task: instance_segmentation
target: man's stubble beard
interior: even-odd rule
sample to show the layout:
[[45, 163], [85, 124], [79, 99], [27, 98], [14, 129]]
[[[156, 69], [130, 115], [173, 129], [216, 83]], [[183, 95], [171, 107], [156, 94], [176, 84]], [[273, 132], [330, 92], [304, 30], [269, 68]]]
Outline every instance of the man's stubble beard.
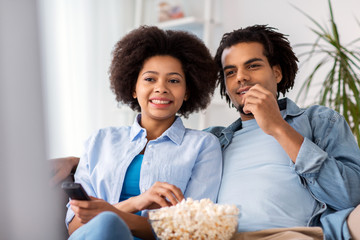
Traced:
[[237, 110], [241, 114], [248, 116], [252, 116], [254, 115], [250, 112], [251, 113], [245, 113], [243, 109], [244, 107], [244, 105], [239, 105], [237, 108], [234, 104], [234, 106]]

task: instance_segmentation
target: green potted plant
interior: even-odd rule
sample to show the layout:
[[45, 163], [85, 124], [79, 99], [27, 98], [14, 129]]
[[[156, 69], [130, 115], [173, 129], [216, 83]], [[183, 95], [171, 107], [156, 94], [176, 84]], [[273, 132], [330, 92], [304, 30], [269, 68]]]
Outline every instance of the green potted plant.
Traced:
[[[318, 93], [319, 98], [314, 102], [334, 109], [344, 116], [357, 140], [360, 147], [360, 98], [359, 94], [360, 90], [360, 49], [358, 45], [356, 50], [355, 44], [360, 42], [360, 37], [345, 45], [341, 42], [337, 26], [334, 17], [331, 1], [328, 1], [330, 16], [330, 26], [323, 26], [307, 14], [298, 8], [297, 9], [310, 19], [314, 23], [316, 28], [310, 28], [316, 34], [317, 38], [314, 43], [299, 44], [298, 46], [306, 47], [307, 51], [300, 55], [299, 58], [305, 57], [305, 62], [309, 61], [315, 57], [320, 60], [315, 63], [315, 67], [305, 80], [298, 93], [297, 100], [302, 96], [305, 100], [310, 90], [314, 84], [321, 83], [322, 87]], [[325, 72], [325, 78], [314, 80], [318, 75], [320, 69]]]

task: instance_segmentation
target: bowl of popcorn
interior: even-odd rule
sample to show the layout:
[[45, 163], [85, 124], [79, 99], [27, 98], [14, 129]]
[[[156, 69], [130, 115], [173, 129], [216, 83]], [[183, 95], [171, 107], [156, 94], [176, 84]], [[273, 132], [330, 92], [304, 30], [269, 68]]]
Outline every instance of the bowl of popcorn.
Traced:
[[173, 206], [149, 211], [149, 221], [158, 239], [163, 240], [170, 240], [175, 239], [179, 240], [198, 239], [214, 239], [229, 240], [233, 236], [237, 229], [239, 209], [235, 205], [217, 204], [213, 203], [210, 199], [194, 200], [188, 198]]

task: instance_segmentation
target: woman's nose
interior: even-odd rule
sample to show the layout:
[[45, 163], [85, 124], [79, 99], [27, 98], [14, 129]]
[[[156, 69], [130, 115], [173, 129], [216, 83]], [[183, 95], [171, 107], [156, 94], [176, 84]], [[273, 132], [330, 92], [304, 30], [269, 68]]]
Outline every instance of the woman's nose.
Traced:
[[155, 92], [164, 93], [168, 92], [167, 85], [166, 87], [166, 82], [161, 80], [159, 81], [157, 81], [157, 82], [154, 89]]

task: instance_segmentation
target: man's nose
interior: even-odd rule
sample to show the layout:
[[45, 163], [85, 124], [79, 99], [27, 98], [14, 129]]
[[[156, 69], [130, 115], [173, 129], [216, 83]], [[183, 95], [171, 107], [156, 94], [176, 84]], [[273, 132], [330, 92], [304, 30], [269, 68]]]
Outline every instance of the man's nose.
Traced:
[[245, 82], [250, 80], [250, 77], [247, 71], [245, 70], [239, 70], [238, 69], [236, 78], [239, 83]]

